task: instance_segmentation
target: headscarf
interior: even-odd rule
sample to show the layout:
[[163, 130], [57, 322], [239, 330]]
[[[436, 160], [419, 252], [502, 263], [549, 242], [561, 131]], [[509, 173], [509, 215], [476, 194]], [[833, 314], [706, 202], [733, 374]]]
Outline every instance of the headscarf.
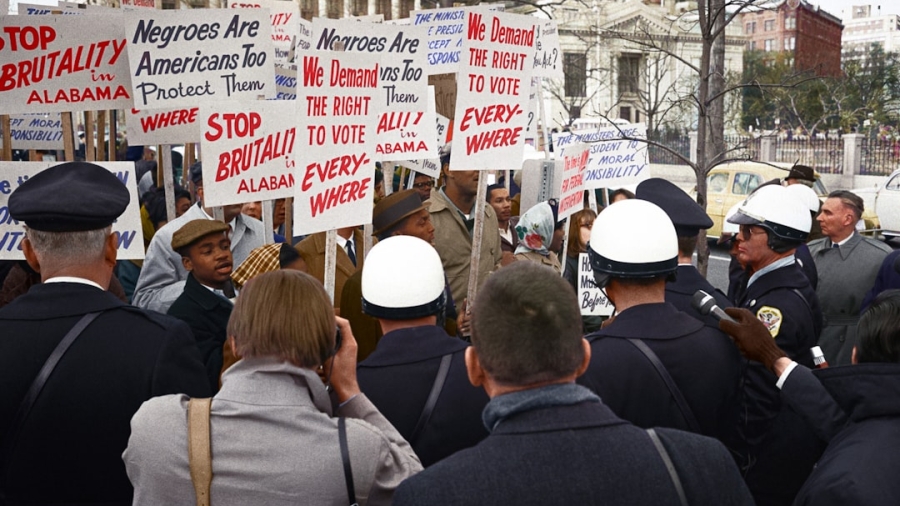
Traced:
[[547, 202], [541, 202], [531, 208], [522, 215], [516, 227], [516, 232], [519, 239], [518, 245], [515, 251], [516, 254], [532, 251], [543, 256], [550, 256], [548, 247], [552, 241], [555, 227], [555, 220], [552, 208]]
[[282, 243], [272, 243], [254, 249], [247, 258], [237, 269], [232, 272], [231, 277], [236, 288], [240, 288], [248, 281], [254, 277], [267, 272], [275, 271], [280, 269], [280, 252], [282, 247]]

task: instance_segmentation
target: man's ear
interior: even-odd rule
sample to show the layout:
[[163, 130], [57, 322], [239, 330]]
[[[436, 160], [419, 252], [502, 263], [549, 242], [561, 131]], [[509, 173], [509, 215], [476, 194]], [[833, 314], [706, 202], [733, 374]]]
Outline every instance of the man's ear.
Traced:
[[582, 338], [582, 344], [584, 356], [582, 362], [576, 371], [576, 378], [579, 377], [585, 373], [590, 364], [592, 350], [590, 343], [586, 339]]
[[182, 256], [181, 258], [183, 267], [184, 267], [186, 271], [191, 272], [192, 270], [192, 263], [189, 256]]
[[115, 267], [117, 259], [118, 245], [117, 234], [113, 233], [110, 233], [106, 240], [104, 252], [104, 259], [107, 264], [111, 266]]
[[485, 381], [485, 373], [480, 364], [477, 354], [474, 347], [470, 346], [466, 349], [465, 356], [465, 361], [469, 382], [476, 387], [483, 386]]
[[35, 272], [40, 273], [40, 267], [37, 256], [29, 239], [26, 236], [21, 243], [23, 253], [28, 264]]

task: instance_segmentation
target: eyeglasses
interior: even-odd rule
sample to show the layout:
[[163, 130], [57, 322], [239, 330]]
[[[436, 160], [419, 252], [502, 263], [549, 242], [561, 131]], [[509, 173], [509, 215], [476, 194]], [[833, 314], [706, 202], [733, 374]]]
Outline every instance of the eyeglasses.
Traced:
[[413, 186], [416, 189], [421, 189], [432, 188], [434, 185], [434, 181], [428, 181], [424, 182], [414, 183]]
[[[744, 241], [749, 241], [752, 235], [766, 234], [766, 230], [760, 227], [756, 227], [749, 225], [740, 225], [739, 230], [741, 237]], [[756, 233], [753, 229], [757, 229]]]

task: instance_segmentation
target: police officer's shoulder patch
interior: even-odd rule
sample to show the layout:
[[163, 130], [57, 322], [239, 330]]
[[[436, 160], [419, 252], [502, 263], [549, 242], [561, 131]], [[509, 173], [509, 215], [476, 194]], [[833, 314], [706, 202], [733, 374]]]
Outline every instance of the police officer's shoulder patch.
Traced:
[[777, 337], [783, 319], [781, 311], [779, 309], [769, 306], [762, 306], [757, 312], [756, 317], [766, 326], [773, 338]]

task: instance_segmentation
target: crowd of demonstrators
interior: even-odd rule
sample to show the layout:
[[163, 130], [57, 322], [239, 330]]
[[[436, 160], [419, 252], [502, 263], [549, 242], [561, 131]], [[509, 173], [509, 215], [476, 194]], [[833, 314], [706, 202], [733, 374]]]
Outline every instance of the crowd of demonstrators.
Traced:
[[491, 275], [479, 294], [472, 317], [472, 346], [466, 350], [466, 367], [471, 383], [484, 388], [490, 400], [481, 416], [491, 435], [472, 449], [462, 450], [400, 484], [394, 499], [394, 505], [451, 504], [459, 505], [582, 504], [634, 505], [643, 504], [689, 504], [752, 505], [752, 501], [726, 448], [713, 439], [670, 429], [643, 430], [622, 419], [606, 405], [606, 399], [574, 383], [576, 378], [587, 369], [592, 357], [591, 346], [582, 337], [579, 308], [574, 292], [560, 276], [531, 262], [517, 262]]
[[[615, 317], [606, 322], [601, 330], [586, 336], [592, 351], [591, 363], [578, 382], [595, 392], [616, 414], [640, 427], [648, 428], [658, 426], [681, 429], [730, 441], [737, 419], [737, 405], [740, 374], [740, 358], [732, 343], [717, 329], [713, 329], [666, 301], [665, 284], [676, 273], [678, 265], [678, 241], [673, 223], [661, 208], [648, 201], [632, 199], [613, 204], [600, 213], [594, 223], [589, 248], [589, 255], [597, 286], [605, 289], [616, 310]], [[643, 227], [633, 227], [634, 222], [645, 223]]]
[[374, 350], [359, 364], [358, 375], [361, 389], [410, 444], [426, 467], [462, 449], [474, 445], [487, 435], [481, 420], [481, 413], [488, 399], [481, 390], [468, 383], [464, 355], [467, 345], [464, 341], [451, 338], [439, 324], [449, 299], [440, 258], [432, 245], [414, 236], [398, 235], [384, 238], [373, 248], [362, 276], [362, 303], [364, 312], [377, 320], [383, 334]]
[[874, 284], [880, 267], [886, 256], [892, 251], [889, 246], [873, 239], [861, 236], [855, 228], [863, 213], [863, 200], [849, 191], [839, 190], [831, 193], [823, 204], [818, 219], [824, 237], [808, 245], [819, 274], [817, 291], [825, 319], [825, 325], [820, 338], [820, 345], [828, 362], [834, 365], [850, 364], [852, 350], [856, 343], [856, 328], [863, 300]]
[[[191, 180], [197, 190], [197, 203], [191, 206], [183, 215], [168, 223], [156, 232], [147, 250], [132, 300], [136, 306], [165, 313], [174, 301], [183, 291], [187, 273], [182, 263], [181, 256], [171, 248], [172, 235], [188, 222], [198, 219], [213, 220], [212, 209], [204, 207], [204, 193], [201, 162], [197, 162], [189, 168]], [[266, 233], [262, 222], [240, 213], [241, 205], [222, 206], [224, 221], [230, 228], [231, 246], [234, 264], [240, 265], [249, 255], [252, 250], [266, 243]]]
[[[441, 187], [419, 174], [422, 186], [374, 198], [373, 235], [377, 243], [366, 258], [362, 226], [337, 229], [335, 297], [330, 301], [323, 289], [326, 233], [313, 234], [295, 244], [265, 244], [284, 231], [284, 201], [273, 203], [273, 231], [252, 215], [259, 207], [225, 206], [223, 223], [204, 204], [200, 164], [189, 170], [199, 202], [176, 188], [177, 219], [167, 223], [164, 191], [150, 188], [142, 200], [142, 218], [151, 238], [141, 273], [119, 261], [110, 227], [129, 201], [116, 177], [93, 163], [70, 163], [40, 173], [15, 190], [8, 203], [11, 216], [26, 223], [25, 262], [4, 265], [1, 354], [0, 429], [0, 504], [45, 503], [161, 504], [190, 502], [204, 487], [213, 504], [295, 504], [547, 503], [676, 504], [897, 504], [900, 493], [888, 475], [897, 405], [879, 400], [896, 397], [900, 341], [898, 256], [854, 231], [863, 203], [850, 192], [833, 192], [822, 206], [808, 185], [763, 185], [726, 215], [733, 258], [728, 297], [711, 286], [691, 264], [699, 232], [713, 224], [698, 204], [679, 188], [661, 179], [646, 179], [632, 194], [624, 189], [601, 213], [585, 208], [560, 222], [553, 198], [517, 213], [503, 184], [488, 187], [479, 262], [471, 264], [479, 172], [451, 170], [449, 149], [443, 149]], [[577, 300], [579, 255], [584, 253], [616, 312], [607, 322], [581, 317]], [[690, 307], [697, 289], [710, 294], [738, 322], [722, 323]], [[114, 269], [136, 283], [134, 308], [117, 299]], [[810, 372], [817, 343], [831, 363], [867, 363]], [[466, 311], [470, 268], [479, 269], [479, 294]], [[820, 222], [826, 238], [807, 243], [813, 218]], [[559, 258], [566, 230], [570, 255]], [[199, 479], [212, 468], [212, 483]]]
[[[260, 275], [247, 283], [235, 305], [228, 325], [229, 345], [240, 360], [222, 375], [222, 387], [209, 403], [193, 402], [187, 395], [167, 395], [150, 400], [134, 415], [128, 446], [122, 457], [135, 490], [134, 505], [186, 504], [195, 500], [196, 469], [212, 469], [211, 482], [204, 487], [211, 504], [348, 504], [389, 505], [395, 488], [406, 478], [421, 470], [420, 461], [409, 445], [360, 390], [356, 377], [356, 344], [346, 320], [336, 319], [341, 341], [337, 342], [334, 309], [320, 282], [302, 272], [281, 270]], [[336, 410], [317, 371], [321, 366], [339, 404]], [[205, 451], [193, 451], [200, 443]], [[188, 423], [199, 416], [200, 424]]]

